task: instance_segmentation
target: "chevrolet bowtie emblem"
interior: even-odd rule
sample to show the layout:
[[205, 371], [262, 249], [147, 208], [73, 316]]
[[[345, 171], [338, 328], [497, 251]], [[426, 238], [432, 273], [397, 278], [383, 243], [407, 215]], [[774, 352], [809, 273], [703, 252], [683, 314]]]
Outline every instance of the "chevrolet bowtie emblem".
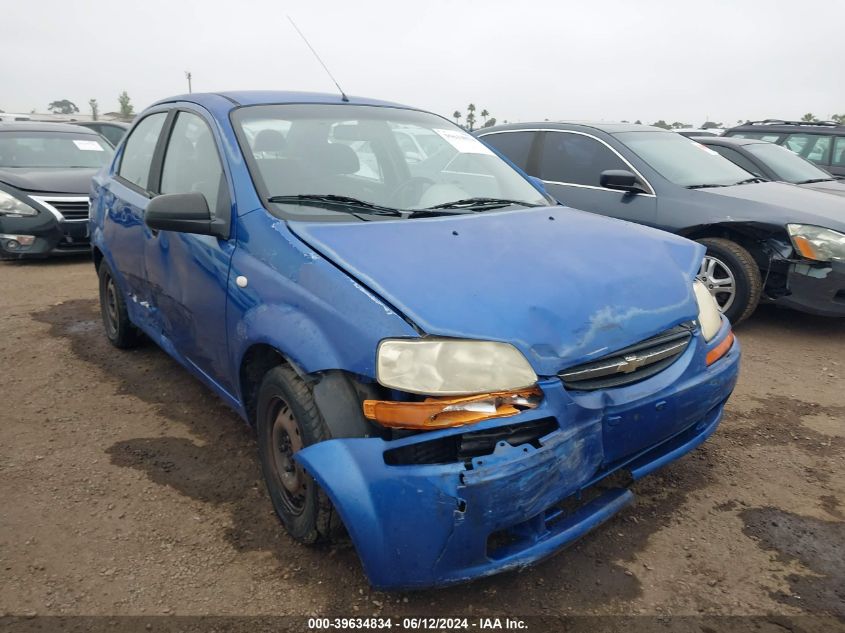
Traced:
[[630, 373], [642, 367], [646, 360], [636, 355], [627, 355], [616, 371], [623, 373]]

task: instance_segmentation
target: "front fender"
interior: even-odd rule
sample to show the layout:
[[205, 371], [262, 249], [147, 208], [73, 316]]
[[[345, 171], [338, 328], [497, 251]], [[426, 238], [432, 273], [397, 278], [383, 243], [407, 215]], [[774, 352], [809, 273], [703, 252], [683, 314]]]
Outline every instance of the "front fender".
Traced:
[[[418, 336], [417, 331], [388, 305], [355, 280], [304, 244], [287, 229], [285, 223], [273, 217], [262, 208], [239, 219], [239, 246], [232, 259], [229, 276], [227, 316], [231, 359], [235, 373], [248, 349], [258, 343], [271, 345], [306, 373], [337, 369], [365, 376], [374, 376], [376, 349], [382, 338]], [[235, 283], [238, 278], [247, 279], [246, 287]]]

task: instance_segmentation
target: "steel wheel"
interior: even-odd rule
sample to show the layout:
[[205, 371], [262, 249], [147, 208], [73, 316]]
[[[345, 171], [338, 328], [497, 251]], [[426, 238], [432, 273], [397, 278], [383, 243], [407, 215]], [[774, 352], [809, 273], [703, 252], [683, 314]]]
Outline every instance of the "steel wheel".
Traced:
[[734, 302], [737, 290], [737, 283], [734, 275], [727, 265], [720, 259], [708, 254], [704, 257], [697, 277], [707, 288], [716, 301], [720, 309], [723, 313], [729, 310]]
[[292, 455], [304, 447], [299, 428], [290, 407], [281, 398], [274, 398], [271, 404], [273, 463], [276, 475], [287, 511], [294, 515], [300, 515], [305, 507], [308, 479], [303, 469]]
[[105, 295], [105, 324], [108, 330], [109, 336], [114, 336], [117, 332], [119, 315], [117, 291], [113, 277], [109, 275], [106, 281]]

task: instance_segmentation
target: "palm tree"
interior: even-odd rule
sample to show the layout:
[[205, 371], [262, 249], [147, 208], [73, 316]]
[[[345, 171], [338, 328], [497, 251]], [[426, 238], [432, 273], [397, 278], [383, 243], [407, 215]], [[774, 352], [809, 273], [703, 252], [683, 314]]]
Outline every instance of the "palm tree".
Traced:
[[845, 114], [834, 114], [836, 115], [832, 115], [831, 120], [841, 125], [845, 125]]
[[483, 109], [480, 114], [482, 118], [484, 123], [483, 127], [486, 127], [486, 123], [487, 119], [489, 116], [489, 112], [485, 109]]
[[475, 105], [471, 102], [467, 107], [468, 113], [466, 117], [467, 126], [470, 131], [473, 131], [475, 122], [475, 117], [474, 113], [476, 109]]
[[811, 113], [807, 113], [802, 116], [801, 121], [804, 122], [813, 122], [817, 120], [815, 116]]
[[456, 124], [459, 124], [459, 120], [461, 117], [462, 116], [461, 112], [456, 110], [452, 115], [455, 120]]

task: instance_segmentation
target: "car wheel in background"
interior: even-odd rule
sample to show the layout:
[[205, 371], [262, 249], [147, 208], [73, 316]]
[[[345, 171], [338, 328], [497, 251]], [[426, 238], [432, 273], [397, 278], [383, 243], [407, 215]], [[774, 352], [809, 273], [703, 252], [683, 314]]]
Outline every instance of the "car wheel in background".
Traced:
[[257, 429], [260, 460], [265, 481], [275, 510], [290, 535], [297, 540], [307, 544], [332, 541], [344, 533], [342, 521], [324, 491], [320, 489], [314, 480], [294, 458], [294, 453], [305, 447], [330, 438], [330, 433], [318, 410], [309, 386], [289, 367], [281, 365], [270, 370], [263, 379], [258, 392]]
[[143, 335], [129, 320], [124, 299], [114, 279], [111, 271], [106, 262], [101, 262], [99, 269], [99, 289], [100, 309], [106, 335], [109, 341], [117, 348], [126, 349], [137, 346], [143, 340]]
[[721, 310], [734, 325], [751, 316], [758, 305], [762, 291], [762, 282], [759, 268], [753, 258], [747, 250], [731, 240], [720, 238], [704, 238], [697, 241], [708, 248], [697, 278], [708, 288], [716, 300]]

